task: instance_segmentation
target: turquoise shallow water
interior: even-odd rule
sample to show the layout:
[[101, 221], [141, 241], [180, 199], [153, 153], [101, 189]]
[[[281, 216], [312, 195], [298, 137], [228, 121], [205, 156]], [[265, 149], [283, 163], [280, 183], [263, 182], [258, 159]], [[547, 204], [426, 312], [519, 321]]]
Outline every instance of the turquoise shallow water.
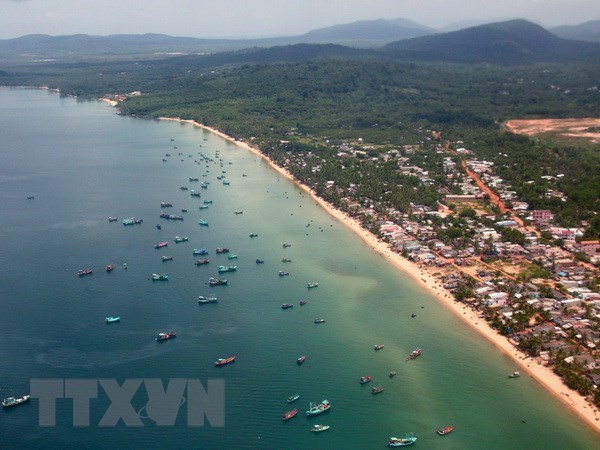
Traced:
[[[189, 428], [183, 409], [175, 426], [159, 427], [146, 419], [144, 428], [97, 426], [109, 403], [104, 396], [91, 402], [91, 427], [73, 428], [71, 402], [57, 401], [57, 427], [38, 427], [38, 402], [0, 412], [0, 447], [27, 447], [64, 448], [250, 448], [273, 449], [310, 448], [384, 448], [387, 437], [412, 432], [419, 438], [414, 448], [457, 449], [597, 449], [599, 439], [529, 378], [507, 379], [515, 366], [409, 279], [386, 264], [362, 242], [257, 157], [217, 137], [187, 125], [122, 117], [103, 104], [58, 97], [45, 91], [0, 89], [0, 238], [4, 244], [0, 257], [0, 303], [2, 315], [0, 358], [0, 391], [3, 397], [28, 391], [30, 378], [160, 378], [225, 379], [225, 427]], [[331, 400], [332, 410], [319, 418], [297, 417], [284, 425], [279, 416], [289, 409], [285, 399], [296, 392], [302, 396], [295, 406], [303, 413], [309, 401]], [[238, 272], [227, 274], [229, 286], [209, 288], [206, 283], [219, 264], [237, 264]], [[184, 222], [159, 220], [160, 201], [173, 201], [172, 214], [188, 208]], [[375, 377], [371, 385], [383, 385], [386, 391], [374, 397], [357, 379], [366, 373]], [[207, 247], [211, 264], [196, 268], [191, 250]], [[179, 338], [161, 345], [152, 341], [157, 332], [176, 328]], [[237, 355], [236, 363], [220, 370], [213, 367], [212, 360], [231, 354]], [[217, 246], [227, 246], [239, 257], [235, 262], [213, 252]], [[198, 295], [218, 295], [219, 304], [198, 306], [196, 299]], [[133, 215], [145, 219], [141, 226], [124, 227], [119, 221]], [[314, 422], [332, 425], [328, 432], [314, 435], [308, 431]], [[150, 282], [147, 277], [157, 271], [170, 275], [167, 283]], [[451, 423], [456, 431], [441, 439], [435, 429]], [[206, 191], [187, 179], [192, 175], [211, 182]], [[424, 356], [406, 363], [405, 355], [420, 346]], [[200, 200], [179, 189], [182, 184], [201, 191]], [[78, 278], [75, 273], [86, 266], [94, 269], [93, 276]], [[103, 317], [119, 314], [121, 322], [107, 327]], [[174, 244], [174, 236], [190, 236], [189, 243]], [[143, 406], [144, 392], [138, 392], [132, 403]], [[231, 184], [225, 187], [216, 177], [224, 172]], [[170, 241], [166, 250], [153, 249], [158, 241]], [[197, 209], [204, 199], [213, 201], [208, 210]], [[103, 267], [112, 262], [118, 267], [108, 275]], [[294, 361], [303, 353], [308, 357], [300, 367]], [[290, 311], [279, 308], [286, 301], [296, 305]], [[319, 288], [308, 290], [305, 283], [319, 281]], [[173, 255], [175, 260], [163, 263], [160, 255]], [[206, 165], [198, 151], [215, 160]], [[374, 343], [386, 344], [380, 352], [373, 351]], [[386, 377], [390, 369], [399, 372], [393, 380]], [[209, 221], [209, 228], [197, 225], [200, 218]], [[277, 276], [279, 269], [291, 272], [286, 278]], [[107, 223], [110, 215], [120, 217], [118, 223]], [[324, 324], [314, 325], [315, 317], [327, 319]], [[297, 304], [301, 298], [309, 301], [303, 308]]]

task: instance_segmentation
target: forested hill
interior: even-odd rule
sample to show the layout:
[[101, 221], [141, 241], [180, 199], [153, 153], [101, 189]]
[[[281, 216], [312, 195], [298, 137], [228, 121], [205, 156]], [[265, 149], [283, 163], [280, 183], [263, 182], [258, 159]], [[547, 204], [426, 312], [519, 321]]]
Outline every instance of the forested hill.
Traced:
[[443, 34], [422, 37], [391, 43], [384, 47], [384, 52], [393, 57], [411, 60], [441, 61], [463, 63], [476, 63], [481, 62], [507, 64], [518, 64], [536, 62], [572, 62], [600, 58], [600, 44], [596, 43], [561, 39], [540, 26], [524, 20], [509, 21], [483, 25]]

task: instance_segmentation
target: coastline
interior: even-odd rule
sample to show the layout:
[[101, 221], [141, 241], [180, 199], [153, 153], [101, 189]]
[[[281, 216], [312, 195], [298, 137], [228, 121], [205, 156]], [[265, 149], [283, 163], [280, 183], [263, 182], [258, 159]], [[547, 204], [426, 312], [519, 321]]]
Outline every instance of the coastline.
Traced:
[[371, 232], [363, 228], [359, 222], [319, 197], [307, 186], [297, 181], [289, 171], [277, 165], [269, 158], [256, 148], [245, 142], [237, 140], [216, 129], [191, 120], [176, 118], [160, 117], [159, 120], [187, 123], [206, 130], [247, 150], [263, 159], [272, 169], [292, 182], [307, 194], [329, 214], [356, 234], [373, 250], [378, 253], [399, 270], [407, 274], [439, 300], [445, 306], [462, 319], [465, 323], [485, 337], [492, 344], [536, 381], [592, 429], [600, 434], [600, 412], [579, 393], [568, 388], [559, 376], [554, 373], [551, 368], [543, 365], [539, 360], [527, 356], [514, 347], [507, 339], [499, 334], [466, 305], [455, 301], [450, 293], [443, 288], [440, 282], [435, 279], [430, 270], [420, 268], [417, 264], [404, 258], [399, 254], [391, 250], [388, 245]]

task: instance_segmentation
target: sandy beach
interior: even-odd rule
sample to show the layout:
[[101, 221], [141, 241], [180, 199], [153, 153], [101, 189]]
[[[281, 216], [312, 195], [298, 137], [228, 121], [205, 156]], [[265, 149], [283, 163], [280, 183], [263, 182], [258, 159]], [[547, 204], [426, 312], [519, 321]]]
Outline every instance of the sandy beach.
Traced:
[[600, 414], [596, 407], [575, 391], [569, 389], [562, 381], [560, 377], [553, 372], [551, 368], [542, 365], [541, 361], [527, 356], [518, 350], [504, 337], [499, 334], [489, 326], [485, 320], [479, 318], [477, 313], [465, 305], [454, 300], [453, 295], [442, 287], [441, 283], [436, 280], [428, 269], [423, 269], [390, 249], [389, 245], [367, 230], [357, 221], [320, 198], [306, 186], [300, 183], [285, 169], [277, 165], [258, 149], [244, 142], [235, 139], [215, 129], [191, 120], [161, 117], [160, 120], [164, 120], [188, 123], [211, 132], [249, 151], [262, 158], [277, 172], [293, 182], [331, 215], [358, 235], [366, 244], [400, 270], [407, 274], [424, 287], [466, 323], [482, 335], [497, 348], [512, 359], [520, 369], [538, 382], [576, 415], [600, 434]]

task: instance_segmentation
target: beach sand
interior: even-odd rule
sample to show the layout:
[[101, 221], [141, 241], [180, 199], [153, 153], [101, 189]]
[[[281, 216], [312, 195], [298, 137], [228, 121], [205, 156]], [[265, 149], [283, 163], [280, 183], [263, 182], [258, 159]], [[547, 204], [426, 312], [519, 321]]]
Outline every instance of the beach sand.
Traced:
[[259, 150], [245, 142], [237, 140], [215, 129], [191, 120], [161, 117], [160, 120], [164, 120], [188, 123], [211, 132], [249, 151], [262, 158], [277, 172], [293, 182], [331, 215], [358, 235], [366, 244], [400, 270], [407, 274], [424, 287], [467, 324], [477, 331], [518, 365], [521, 370], [529, 375], [538, 382], [572, 411], [576, 415], [600, 434], [600, 413], [597, 408], [577, 392], [570, 389], [564, 384], [560, 377], [553, 372], [551, 368], [545, 366], [537, 359], [529, 357], [515, 348], [507, 339], [499, 334], [487, 324], [485, 320], [478, 317], [478, 313], [464, 304], [455, 301], [453, 295], [444, 288], [438, 280], [433, 277], [431, 269], [423, 269], [390, 249], [389, 245], [367, 230], [357, 221], [320, 198], [306, 186], [299, 182], [285, 169], [277, 165]]

